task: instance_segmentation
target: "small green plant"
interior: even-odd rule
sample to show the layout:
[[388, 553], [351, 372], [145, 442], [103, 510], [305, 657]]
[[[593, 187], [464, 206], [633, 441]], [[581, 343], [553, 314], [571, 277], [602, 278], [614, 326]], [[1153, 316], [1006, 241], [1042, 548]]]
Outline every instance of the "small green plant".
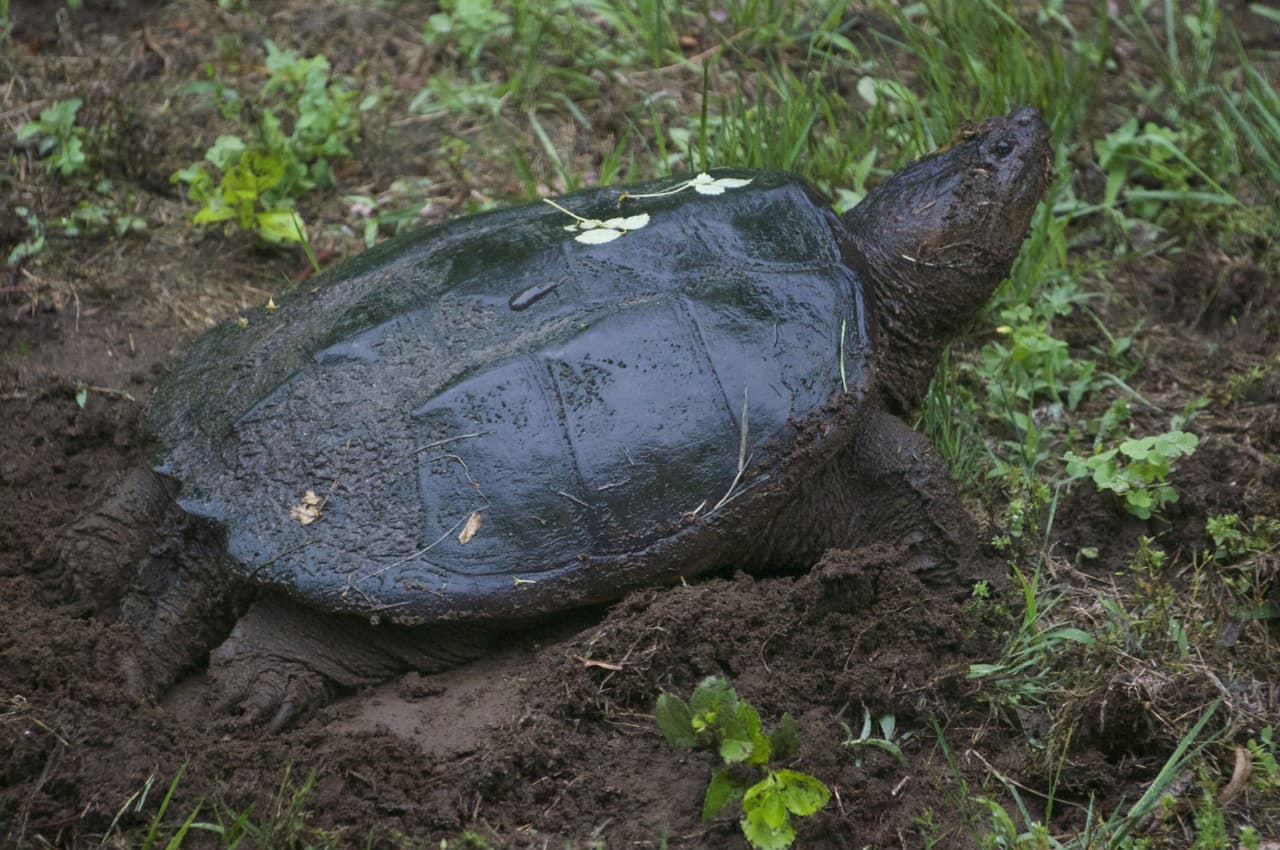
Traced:
[[512, 21], [509, 13], [497, 7], [493, 0], [440, 0], [441, 11], [429, 17], [423, 31], [424, 42], [430, 47], [438, 47], [453, 43], [473, 63], [478, 61], [487, 43], [493, 38], [510, 38]]
[[[1169, 128], [1149, 122], [1140, 127], [1135, 116], [1094, 144], [1099, 168], [1107, 175], [1102, 205], [1125, 229], [1137, 218], [1148, 228], [1166, 220], [1165, 209], [1170, 204], [1233, 206], [1239, 202], [1200, 168], [1183, 150], [1198, 142], [1188, 134], [1201, 131]], [[1133, 219], [1126, 217], [1122, 210], [1133, 214]], [[1153, 183], [1160, 188], [1147, 188]]]
[[1206, 518], [1206, 534], [1214, 545], [1214, 558], [1220, 563], [1229, 563], [1240, 559], [1252, 553], [1265, 553], [1275, 548], [1280, 539], [1280, 519], [1258, 516], [1251, 521], [1244, 521], [1235, 513], [1211, 515]]
[[1270, 794], [1280, 793], [1280, 764], [1277, 760], [1277, 752], [1272, 726], [1266, 726], [1261, 731], [1257, 739], [1251, 738], [1246, 743], [1252, 759], [1251, 784], [1260, 792]]
[[275, 191], [285, 176], [284, 158], [276, 153], [263, 150], [246, 150], [237, 136], [221, 136], [206, 153], [206, 160], [223, 172], [216, 185], [208, 170], [198, 164], [180, 170], [171, 177], [172, 182], [187, 182], [189, 198], [203, 205], [191, 219], [197, 226], [229, 221], [244, 230], [251, 230], [267, 243], [278, 244], [305, 241], [306, 235], [303, 219], [291, 206], [291, 199], [279, 197]]
[[13, 247], [8, 254], [6, 261], [10, 267], [16, 268], [24, 262], [42, 251], [45, 245], [45, 233], [43, 224], [34, 212], [25, 207], [19, 206], [14, 210], [18, 217], [22, 219], [30, 233], [28, 237]]
[[1063, 846], [1052, 838], [1047, 828], [1041, 822], [1030, 822], [1027, 830], [1020, 832], [1013, 817], [1004, 806], [997, 801], [987, 797], [975, 797], [973, 803], [985, 807], [991, 819], [988, 829], [978, 835], [977, 846], [983, 850], [1054, 850]]
[[309, 190], [334, 185], [333, 163], [351, 155], [351, 147], [359, 136], [359, 110], [373, 107], [375, 99], [355, 105], [356, 93], [341, 81], [330, 79], [330, 65], [325, 57], [300, 58], [295, 52], [280, 49], [268, 39], [266, 65], [270, 75], [261, 92], [263, 103], [261, 110], [243, 110], [239, 93], [215, 81], [186, 87], [188, 93], [211, 94], [223, 115], [242, 120], [245, 114], [257, 115], [256, 123], [245, 127], [252, 143], [235, 134], [222, 134], [205, 153], [205, 162], [193, 164], [172, 174], [170, 182], [187, 184], [190, 199], [202, 205], [192, 219], [197, 226], [227, 222], [254, 233], [271, 244], [307, 242], [303, 219], [293, 207], [295, 200]]
[[1124, 508], [1137, 518], [1146, 519], [1178, 499], [1178, 493], [1167, 481], [1176, 459], [1193, 454], [1198, 444], [1198, 436], [1175, 428], [1164, 434], [1128, 439], [1110, 448], [1097, 447], [1088, 457], [1069, 451], [1063, 456], [1068, 476], [1073, 479], [1091, 478], [1099, 491], [1110, 491], [1123, 500]]
[[[863, 721], [860, 733], [856, 738], [848, 724], [842, 724], [847, 737], [843, 745], [853, 748], [872, 747], [880, 749], [895, 757], [902, 764], [906, 764], [906, 759], [899, 744], [906, 741], [910, 736], [909, 732], [902, 735], [895, 742], [896, 718], [891, 712], [874, 719], [880, 733], [879, 737], [872, 735], [873, 720], [869, 708], [863, 706]], [[861, 766], [861, 755], [855, 759], [856, 766]]]
[[1042, 598], [1040, 573], [1037, 569], [1029, 578], [1015, 564], [1011, 564], [1017, 584], [1022, 592], [1024, 606], [1017, 630], [1010, 633], [1001, 657], [992, 663], [970, 665], [967, 676], [972, 679], [985, 679], [993, 693], [989, 698], [994, 702], [1021, 708], [1043, 704], [1058, 687], [1057, 680], [1062, 674], [1054, 663], [1060, 654], [1075, 648], [1092, 646], [1096, 641], [1091, 634], [1073, 626], [1053, 622], [1051, 618], [1060, 600]]
[[[658, 698], [655, 711], [658, 728], [671, 744], [687, 749], [704, 748], [717, 753], [723, 764], [713, 773], [704, 798], [703, 819], [711, 820], [731, 803], [739, 802], [743, 814], [739, 825], [750, 844], [759, 850], [778, 850], [792, 845], [796, 834], [791, 818], [811, 815], [826, 805], [831, 793], [817, 778], [794, 770], [770, 767], [770, 763], [793, 755], [799, 746], [797, 727], [789, 714], [784, 714], [774, 731], [765, 736], [758, 711], [744, 700], [740, 700], [725, 678], [711, 675], [696, 687], [688, 704], [675, 695], [664, 693]], [[763, 777], [753, 781], [762, 769]]]
[[73, 237], [111, 235], [118, 239], [130, 234], [145, 231], [147, 227], [146, 220], [124, 208], [137, 207], [131, 192], [117, 190], [112, 180], [102, 179], [93, 186], [91, 197], [81, 199], [73, 210], [58, 221], [65, 235]]
[[44, 159], [46, 172], [56, 171], [64, 178], [86, 171], [89, 165], [89, 159], [84, 142], [87, 131], [75, 124], [77, 114], [83, 103], [79, 97], [73, 97], [56, 103], [42, 111], [38, 120], [26, 123], [19, 130], [17, 136], [19, 142], [35, 137], [39, 138], [37, 148], [39, 155]]
[[[187, 816], [177, 821], [169, 815], [176, 806], [174, 800], [187, 770], [184, 764], [173, 777], [156, 809], [145, 823], [135, 828], [128, 825], [147, 813], [149, 797], [159, 788], [154, 774], [121, 805], [101, 839], [100, 846], [125, 847], [141, 850], [177, 850], [192, 845], [228, 850], [249, 847], [305, 847], [314, 850], [333, 850], [355, 846], [350, 835], [329, 832], [308, 824], [311, 814], [308, 808], [316, 777], [313, 771], [300, 783], [293, 778], [291, 767], [286, 766], [281, 783], [269, 804], [259, 812], [253, 804], [241, 811], [196, 800]], [[488, 848], [479, 837], [469, 831], [463, 834], [463, 847]], [[374, 842], [371, 834], [359, 846], [372, 847]], [[199, 840], [188, 842], [193, 832], [199, 834]]]

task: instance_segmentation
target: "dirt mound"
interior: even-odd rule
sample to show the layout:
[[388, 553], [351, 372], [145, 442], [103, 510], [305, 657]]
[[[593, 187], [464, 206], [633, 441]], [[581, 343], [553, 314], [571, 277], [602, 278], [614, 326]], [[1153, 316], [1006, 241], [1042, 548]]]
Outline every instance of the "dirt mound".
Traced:
[[26, 575], [0, 579], [6, 624], [0, 644], [0, 693], [7, 695], [2, 734], [16, 746], [1, 768], [3, 834], [19, 845], [37, 835], [70, 847], [105, 831], [126, 799], [154, 776], [162, 782], [187, 765], [178, 800], [188, 806], [207, 795], [234, 805], [262, 804], [288, 764], [298, 780], [314, 769], [321, 777], [308, 802], [315, 825], [336, 829], [394, 829], [410, 837], [435, 839], [477, 826], [517, 847], [608, 836], [610, 841], [667, 842], [672, 846], [734, 846], [742, 842], [734, 818], [700, 822], [701, 796], [712, 767], [709, 757], [673, 749], [658, 733], [652, 719], [653, 701], [662, 690], [687, 695], [705, 675], [725, 674], [771, 724], [785, 711], [797, 717], [802, 743], [796, 764], [827, 782], [836, 794], [832, 805], [801, 827], [806, 846], [840, 847], [900, 828], [902, 811], [945, 807], [943, 781], [903, 766], [881, 751], [845, 748], [842, 722], [858, 728], [865, 707], [875, 717], [893, 713], [908, 752], [928, 763], [937, 755], [928, 717], [955, 713], [948, 703], [965, 703], [967, 665], [993, 651], [970, 635], [971, 625], [960, 607], [894, 570], [894, 552], [874, 549], [856, 553], [831, 551], [813, 572], [799, 577], [736, 577], [635, 594], [577, 634], [520, 635], [500, 654], [438, 676], [409, 676], [341, 699], [274, 739], [211, 713], [204, 700], [203, 673], [196, 670], [157, 705], [137, 701], [124, 686], [112, 661], [136, 639], [125, 627], [40, 602], [40, 586]]

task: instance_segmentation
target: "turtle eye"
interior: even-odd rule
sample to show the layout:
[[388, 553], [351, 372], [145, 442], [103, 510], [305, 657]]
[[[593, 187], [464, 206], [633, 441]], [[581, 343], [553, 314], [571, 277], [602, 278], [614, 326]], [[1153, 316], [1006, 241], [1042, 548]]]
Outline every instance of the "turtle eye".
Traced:
[[1009, 155], [1014, 149], [1014, 145], [1006, 139], [1001, 139], [992, 144], [990, 149], [991, 153], [997, 158], [1003, 158]]

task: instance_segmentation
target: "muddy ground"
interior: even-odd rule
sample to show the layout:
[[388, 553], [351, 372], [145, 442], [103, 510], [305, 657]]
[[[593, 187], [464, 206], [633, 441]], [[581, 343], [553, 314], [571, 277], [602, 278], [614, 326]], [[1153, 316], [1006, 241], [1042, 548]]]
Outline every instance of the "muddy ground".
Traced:
[[[103, 168], [135, 193], [149, 231], [120, 241], [51, 237], [46, 252], [0, 286], [0, 847], [96, 847], [128, 800], [155, 779], [144, 805], [122, 815], [120, 829], [149, 822], [170, 779], [185, 770], [173, 807], [181, 818], [203, 799], [202, 820], [225, 820], [250, 806], [263, 819], [314, 772], [305, 821], [355, 844], [432, 846], [470, 830], [501, 847], [744, 847], [732, 817], [704, 824], [698, 816], [711, 758], [673, 749], [654, 728], [653, 700], [666, 689], [686, 696], [705, 675], [723, 673], [771, 724], [786, 711], [797, 719], [802, 745], [793, 765], [826, 781], [833, 802], [801, 826], [802, 847], [971, 847], [972, 798], [985, 792], [1009, 802], [997, 773], [1020, 785], [1033, 814], [1048, 790], [1052, 758], [1064, 758], [1052, 827], [1061, 834], [1081, 827], [1090, 801], [1103, 813], [1141, 795], [1201, 708], [1219, 692], [1232, 699], [1236, 721], [1202, 763], [1223, 783], [1231, 772], [1231, 748], [1277, 717], [1272, 636], [1265, 621], [1235, 622], [1214, 677], [1198, 667], [1114, 669], [1075, 694], [1069, 745], [1050, 758], [1041, 746], [1063, 713], [994, 709], [966, 670], [999, 655], [1000, 612], [935, 594], [894, 569], [892, 553], [831, 551], [807, 576], [716, 576], [694, 585], [637, 593], [611, 609], [578, 615], [542, 633], [521, 636], [490, 658], [438, 676], [412, 675], [342, 697], [276, 736], [238, 724], [205, 704], [204, 672], [195, 668], [158, 702], [139, 699], [126, 688], [115, 660], [138, 640], [91, 592], [68, 600], [63, 586], [32, 569], [43, 546], [149, 457], [141, 413], [154, 384], [197, 333], [306, 274], [296, 254], [258, 252], [248, 239], [192, 232], [168, 173], [198, 157], [210, 140], [181, 103], [156, 110], [179, 82], [197, 78], [217, 33], [235, 29], [251, 43], [264, 32], [308, 52], [325, 52], [341, 71], [388, 60], [408, 78], [430, 71], [416, 31], [424, 11], [404, 4], [385, 11], [255, 1], [253, 17], [197, 2], [103, 3], [69, 15], [61, 3], [15, 3], [16, 31], [0, 85], [6, 140], [44, 104], [76, 90], [119, 142]], [[1207, 514], [1280, 515], [1280, 385], [1274, 371], [1227, 408], [1210, 407], [1195, 422], [1204, 446], [1175, 478], [1183, 497], [1162, 522], [1126, 519], [1089, 492], [1074, 491], [1058, 506], [1051, 561], [1070, 601], [1114, 577], [1143, 535], [1156, 536], [1184, 572], [1203, 543]], [[1110, 280], [1117, 327], [1141, 315], [1144, 366], [1132, 380], [1163, 410], [1174, 410], [1228, 378], [1274, 361], [1280, 339], [1280, 281], [1246, 257], [1227, 257], [1209, 247], [1155, 258]], [[419, 173], [435, 179], [431, 221], [461, 210], [470, 190], [429, 153], [439, 137], [432, 122], [373, 119], [345, 185], [384, 185], [390, 176]], [[34, 179], [26, 153], [0, 188], [0, 208], [29, 205], [51, 218], [69, 203], [52, 181]], [[841, 723], [859, 729], [864, 711], [895, 714], [906, 763], [878, 749], [848, 749]], [[1186, 818], [1146, 825], [1161, 842], [1178, 847]], [[343, 255], [357, 249], [352, 237], [319, 247]], [[17, 225], [0, 209], [7, 251]], [[1100, 550], [1094, 560], [1075, 557], [1086, 546]], [[1259, 807], [1258, 827], [1276, 835]]]

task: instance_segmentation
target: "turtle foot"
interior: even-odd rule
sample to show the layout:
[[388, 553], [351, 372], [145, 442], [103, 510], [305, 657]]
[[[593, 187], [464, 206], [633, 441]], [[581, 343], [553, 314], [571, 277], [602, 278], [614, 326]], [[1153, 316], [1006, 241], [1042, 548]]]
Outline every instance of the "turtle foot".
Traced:
[[219, 713], [236, 715], [235, 723], [256, 726], [265, 723], [268, 732], [276, 732], [333, 698], [340, 691], [373, 684], [410, 670], [436, 672], [483, 655], [491, 642], [488, 632], [463, 626], [411, 628], [373, 625], [362, 619], [305, 608], [281, 597], [269, 596], [256, 601], [234, 626], [229, 637], [211, 653], [209, 670], [218, 693]]
[[232, 717], [232, 724], [238, 726], [264, 726], [268, 734], [275, 734], [312, 709], [326, 703], [333, 697], [334, 689], [323, 676], [301, 663], [276, 661], [270, 668], [241, 662], [228, 664], [215, 672], [214, 677], [220, 696], [215, 707], [216, 714], [222, 717]]

